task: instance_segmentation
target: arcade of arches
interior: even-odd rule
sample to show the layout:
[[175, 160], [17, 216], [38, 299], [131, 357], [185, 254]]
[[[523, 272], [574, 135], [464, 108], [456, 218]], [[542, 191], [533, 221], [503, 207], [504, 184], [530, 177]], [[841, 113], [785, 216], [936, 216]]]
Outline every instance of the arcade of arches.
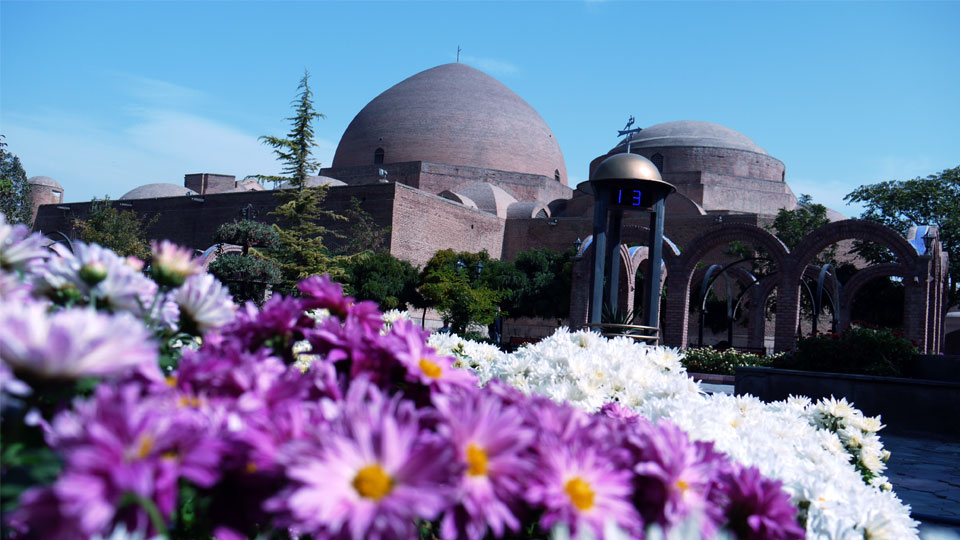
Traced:
[[[700, 294], [699, 282], [705, 275], [703, 264], [712, 251], [726, 246], [732, 241], [744, 242], [763, 249], [771, 271], [759, 279], [742, 269], [731, 267], [730, 278], [736, 280], [747, 299], [748, 328], [747, 348], [760, 350], [771, 337], [776, 352], [793, 349], [801, 322], [801, 300], [808, 287], [805, 283], [829, 273], [814, 264], [816, 256], [827, 247], [845, 240], [867, 240], [886, 247], [894, 255], [896, 262], [866, 266], [844, 283], [839, 283], [829, 296], [840, 331], [850, 326], [850, 314], [857, 292], [871, 280], [884, 277], [899, 278], [904, 287], [903, 330], [906, 337], [915, 341], [922, 352], [933, 354], [940, 352], [943, 336], [948, 280], [946, 252], [942, 251], [937, 230], [931, 227], [925, 238], [905, 238], [893, 230], [870, 221], [853, 219], [829, 223], [809, 234], [791, 251], [772, 233], [757, 226], [739, 223], [721, 223], [701, 233], [680, 249], [665, 238], [661, 289], [662, 305], [660, 319], [662, 344], [673, 347], [686, 347], [690, 342], [691, 297], [696, 302]], [[619, 311], [626, 312], [640, 304], [636, 284], [647, 267], [646, 229], [642, 227], [624, 227], [620, 249]], [[589, 238], [581, 248], [574, 266], [570, 316], [571, 327], [587, 323], [590, 275], [593, 257], [592, 243]], [[767, 331], [765, 308], [772, 294], [775, 299], [775, 322], [771, 332]]]

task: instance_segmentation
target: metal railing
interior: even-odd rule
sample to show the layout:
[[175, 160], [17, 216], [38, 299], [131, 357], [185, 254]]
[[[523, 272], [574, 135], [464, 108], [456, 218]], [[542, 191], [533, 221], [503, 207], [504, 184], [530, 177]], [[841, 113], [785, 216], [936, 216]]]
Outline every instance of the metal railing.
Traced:
[[643, 341], [654, 345], [658, 344], [659, 338], [659, 328], [657, 327], [627, 324], [599, 323], [585, 324], [586, 328], [598, 330], [603, 337], [627, 337], [639, 341]]

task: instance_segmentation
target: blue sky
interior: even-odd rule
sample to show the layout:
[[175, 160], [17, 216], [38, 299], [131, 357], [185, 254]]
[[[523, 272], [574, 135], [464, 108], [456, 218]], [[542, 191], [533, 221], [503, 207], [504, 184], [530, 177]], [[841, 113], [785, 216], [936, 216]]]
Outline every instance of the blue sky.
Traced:
[[616, 132], [632, 114], [640, 127], [678, 119], [717, 122], [743, 133], [785, 163], [790, 187], [851, 216], [860, 211], [843, 203], [842, 196], [862, 184], [921, 176], [960, 165], [960, 56], [960, 2], [828, 2], [540, 2], [518, 3], [423, 2], [281, 3], [235, 2], [24, 2], [0, 1], [0, 130], [30, 176], [49, 175], [64, 184], [67, 200], [80, 201], [107, 194], [115, 198], [140, 184], [155, 182], [182, 184], [184, 173], [211, 172], [238, 175], [278, 172], [279, 166], [257, 136], [283, 134], [299, 77], [309, 69], [318, 109], [328, 116], [317, 125], [317, 157], [328, 167], [343, 130], [366, 102], [409, 75], [454, 60], [458, 43], [463, 49], [461, 60], [500, 80], [532, 105], [554, 131], [565, 157], [571, 185], [586, 178], [589, 161], [617, 144]]

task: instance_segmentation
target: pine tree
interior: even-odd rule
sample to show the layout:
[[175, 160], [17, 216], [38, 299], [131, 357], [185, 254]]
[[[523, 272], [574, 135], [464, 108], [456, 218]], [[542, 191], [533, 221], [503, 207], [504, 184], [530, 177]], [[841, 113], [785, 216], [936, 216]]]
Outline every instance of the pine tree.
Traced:
[[6, 150], [7, 144], [2, 141], [4, 136], [0, 134], [0, 211], [5, 215], [8, 222], [30, 224], [32, 216], [32, 202], [30, 196], [31, 187], [27, 180], [26, 174], [17, 156], [10, 153]]
[[312, 124], [315, 119], [326, 118], [323, 114], [316, 111], [313, 104], [313, 94], [309, 86], [309, 73], [305, 71], [298, 87], [298, 95], [291, 103], [295, 108], [295, 116], [286, 119], [292, 123], [291, 130], [285, 138], [263, 135], [259, 140], [272, 147], [277, 158], [285, 164], [280, 176], [264, 175], [256, 175], [259, 180], [272, 182], [277, 185], [286, 180], [301, 190], [306, 186], [306, 179], [320, 168], [320, 163], [313, 159], [312, 150], [315, 145], [315, 138]]
[[262, 136], [259, 140], [274, 148], [274, 152], [283, 165], [281, 176], [256, 175], [260, 179], [276, 183], [289, 182], [296, 190], [283, 190], [277, 195], [284, 200], [271, 214], [279, 219], [275, 226], [279, 237], [279, 246], [275, 249], [262, 252], [265, 256], [277, 263], [282, 273], [281, 290], [292, 291], [297, 281], [312, 275], [328, 273], [335, 279], [344, 277], [344, 267], [349, 258], [333, 255], [324, 244], [324, 236], [340, 236], [320, 222], [346, 221], [345, 217], [321, 207], [327, 192], [327, 186], [307, 187], [307, 178], [321, 166], [312, 156], [314, 141], [313, 121], [324, 116], [316, 111], [313, 104], [313, 95], [309, 85], [309, 73], [305, 72], [299, 84], [297, 97], [292, 103], [296, 115], [287, 119], [291, 122], [291, 130], [285, 138]]

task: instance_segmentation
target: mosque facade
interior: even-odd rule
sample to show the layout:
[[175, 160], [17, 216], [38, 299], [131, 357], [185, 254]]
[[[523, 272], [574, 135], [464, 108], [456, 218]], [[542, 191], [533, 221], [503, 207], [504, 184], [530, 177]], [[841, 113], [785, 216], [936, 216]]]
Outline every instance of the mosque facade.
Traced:
[[[324, 206], [336, 212], [346, 210], [356, 198], [379, 226], [389, 227], [388, 243], [391, 254], [421, 267], [440, 249], [477, 252], [485, 248], [492, 258], [514, 259], [520, 251], [543, 247], [562, 251], [576, 244], [588, 249], [592, 226], [593, 197], [568, 186], [566, 166], [560, 146], [544, 119], [523, 99], [494, 78], [464, 64], [452, 63], [419, 72], [381, 93], [358, 112], [341, 137], [331, 167], [322, 169], [307, 184], [330, 186]], [[699, 121], [677, 121], [650, 126], [629, 136], [590, 163], [590, 172], [608, 155], [630, 151], [651, 160], [678, 191], [667, 199], [665, 237], [675, 251], [720, 222], [758, 228], [770, 224], [780, 208], [794, 209], [798, 201], [786, 182], [785, 165], [746, 136], [724, 126]], [[136, 187], [114, 203], [147, 217], [160, 216], [148, 235], [207, 251], [218, 225], [245, 216], [268, 221], [277, 201], [276, 192], [252, 180], [208, 173], [186, 174], [183, 184], [152, 184]], [[30, 179], [38, 188], [35, 229], [52, 236], [71, 236], [73, 219], [86, 217], [90, 203], [63, 203], [64, 190], [52, 178], [36, 177]], [[624, 242], [629, 247], [646, 245], [646, 214], [628, 214], [624, 221]], [[545, 334], [556, 320], [517, 326], [514, 333]]]

